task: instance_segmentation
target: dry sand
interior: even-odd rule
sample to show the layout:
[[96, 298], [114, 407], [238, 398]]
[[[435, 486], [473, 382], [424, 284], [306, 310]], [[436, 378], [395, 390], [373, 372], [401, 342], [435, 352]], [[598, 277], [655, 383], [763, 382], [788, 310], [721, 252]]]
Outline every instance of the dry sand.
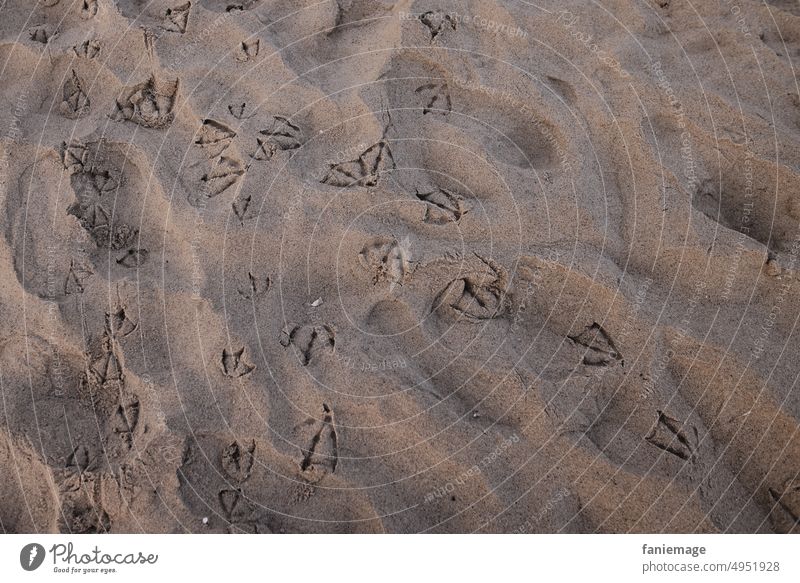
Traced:
[[606, 0], [595, 2], [315, 0], [5, 0], [0, 3], [0, 198], [3, 235], [0, 256], [0, 530], [7, 532], [787, 532], [800, 529], [800, 410], [798, 340], [800, 217], [800, 99], [794, 70], [800, 60], [800, 8], [794, 0]]

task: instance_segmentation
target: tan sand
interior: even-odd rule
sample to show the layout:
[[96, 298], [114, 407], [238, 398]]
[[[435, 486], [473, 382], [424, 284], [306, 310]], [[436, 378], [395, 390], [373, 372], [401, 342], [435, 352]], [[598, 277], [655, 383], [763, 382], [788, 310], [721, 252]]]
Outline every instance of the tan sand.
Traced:
[[798, 341], [800, 209], [800, 7], [792, 0], [451, 1], [447, 0], [7, 0], [0, 9], [0, 196], [3, 233], [0, 254], [0, 532], [787, 532], [800, 530], [800, 410]]

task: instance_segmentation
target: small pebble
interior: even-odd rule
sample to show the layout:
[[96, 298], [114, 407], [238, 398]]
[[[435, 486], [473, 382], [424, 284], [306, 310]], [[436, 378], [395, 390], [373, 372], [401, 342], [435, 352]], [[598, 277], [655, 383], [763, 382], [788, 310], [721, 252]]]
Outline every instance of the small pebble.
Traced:
[[205, 525], [207, 525], [209, 521], [209, 518], [207, 517], [203, 517], [202, 519], [202, 523]]

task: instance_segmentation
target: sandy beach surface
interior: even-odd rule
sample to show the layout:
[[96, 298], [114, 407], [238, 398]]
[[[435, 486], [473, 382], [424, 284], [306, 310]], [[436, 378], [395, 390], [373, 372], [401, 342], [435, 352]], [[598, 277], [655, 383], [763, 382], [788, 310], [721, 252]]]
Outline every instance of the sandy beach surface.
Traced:
[[0, 532], [125, 533], [457, 533], [800, 532], [800, 353], [798, 348], [800, 217], [800, 5], [794, 0], [536, 0], [0, 0]]

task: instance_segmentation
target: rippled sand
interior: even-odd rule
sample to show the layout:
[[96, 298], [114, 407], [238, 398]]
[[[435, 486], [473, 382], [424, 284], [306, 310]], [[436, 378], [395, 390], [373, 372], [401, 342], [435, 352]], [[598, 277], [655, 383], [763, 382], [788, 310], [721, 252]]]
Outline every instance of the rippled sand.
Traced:
[[8, 532], [785, 532], [800, 529], [800, 452], [797, 332], [800, 222], [800, 100], [795, 72], [800, 58], [800, 10], [793, 0], [557, 2], [553, 1], [223, 0], [8, 0], [0, 8], [0, 195], [3, 231], [0, 258], [0, 530]]

